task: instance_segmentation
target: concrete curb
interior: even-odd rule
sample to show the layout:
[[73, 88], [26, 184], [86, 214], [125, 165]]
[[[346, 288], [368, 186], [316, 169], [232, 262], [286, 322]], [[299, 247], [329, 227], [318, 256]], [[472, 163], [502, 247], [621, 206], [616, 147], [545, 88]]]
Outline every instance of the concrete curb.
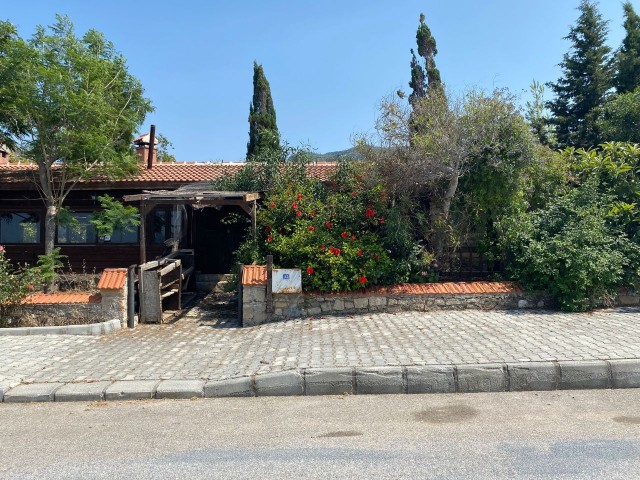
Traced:
[[103, 322], [84, 325], [51, 326], [45, 327], [27, 327], [5, 328], [0, 328], [0, 336], [16, 336], [39, 335], [80, 335], [95, 336], [113, 333], [121, 328], [121, 324], [120, 320], [115, 319]]
[[9, 402], [89, 401], [110, 400], [215, 398], [232, 397], [370, 394], [463, 393], [579, 389], [640, 388], [640, 359], [614, 360], [564, 361], [480, 364], [379, 367], [310, 368], [219, 380], [143, 380], [106, 382], [21, 384], [11, 388], [5, 384], [0, 385], [0, 401]]

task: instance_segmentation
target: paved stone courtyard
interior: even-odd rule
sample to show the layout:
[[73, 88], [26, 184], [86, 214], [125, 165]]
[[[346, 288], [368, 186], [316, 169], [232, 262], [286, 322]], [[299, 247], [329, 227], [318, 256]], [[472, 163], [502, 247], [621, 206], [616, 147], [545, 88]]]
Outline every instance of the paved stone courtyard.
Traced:
[[414, 312], [296, 320], [242, 329], [231, 316], [195, 307], [175, 323], [164, 325], [141, 325], [133, 330], [124, 329], [113, 335], [98, 337], [70, 336], [0, 336], [0, 383], [35, 382], [79, 382], [91, 380], [192, 379], [218, 379], [310, 367], [381, 366], [539, 361], [640, 358], [640, 309], [608, 309], [589, 314], [571, 314], [541, 311], [458, 311], [423, 313]]

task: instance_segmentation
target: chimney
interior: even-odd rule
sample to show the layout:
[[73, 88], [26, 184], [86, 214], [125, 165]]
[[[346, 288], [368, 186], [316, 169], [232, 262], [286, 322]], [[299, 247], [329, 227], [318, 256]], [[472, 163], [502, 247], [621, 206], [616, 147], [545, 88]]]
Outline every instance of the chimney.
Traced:
[[[135, 148], [137, 154], [140, 162], [145, 165], [147, 169], [151, 169], [153, 165], [157, 164], [157, 148], [150, 149], [152, 138], [154, 146], [159, 143], [155, 137], [155, 125], [151, 125], [151, 132], [143, 135], [134, 140]], [[150, 150], [152, 150], [151, 159], [149, 156]]]
[[4, 165], [9, 164], [10, 153], [9, 148], [2, 144], [0, 144], [0, 165]]

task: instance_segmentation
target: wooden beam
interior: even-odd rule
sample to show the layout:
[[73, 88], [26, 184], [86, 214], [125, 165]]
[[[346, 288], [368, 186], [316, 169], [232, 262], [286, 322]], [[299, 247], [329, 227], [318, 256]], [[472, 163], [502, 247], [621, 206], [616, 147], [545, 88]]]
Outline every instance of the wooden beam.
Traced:
[[254, 239], [257, 238], [257, 202], [254, 200], [252, 203], [251, 213], [252, 229], [252, 234]]
[[143, 200], [140, 205], [140, 215], [141, 219], [140, 228], [140, 240], [139, 238], [140, 246], [140, 257], [139, 261], [140, 265], [146, 264], [146, 232], [147, 212], [147, 208], [146, 204]]

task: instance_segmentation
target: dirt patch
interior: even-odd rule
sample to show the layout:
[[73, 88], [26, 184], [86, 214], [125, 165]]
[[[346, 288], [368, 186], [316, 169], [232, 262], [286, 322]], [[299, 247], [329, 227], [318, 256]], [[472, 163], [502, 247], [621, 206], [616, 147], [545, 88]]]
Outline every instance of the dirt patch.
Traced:
[[478, 410], [464, 405], [449, 405], [451, 406], [429, 408], [421, 411], [414, 414], [414, 418], [418, 421], [434, 424], [438, 424], [459, 423], [473, 419], [478, 415]]

